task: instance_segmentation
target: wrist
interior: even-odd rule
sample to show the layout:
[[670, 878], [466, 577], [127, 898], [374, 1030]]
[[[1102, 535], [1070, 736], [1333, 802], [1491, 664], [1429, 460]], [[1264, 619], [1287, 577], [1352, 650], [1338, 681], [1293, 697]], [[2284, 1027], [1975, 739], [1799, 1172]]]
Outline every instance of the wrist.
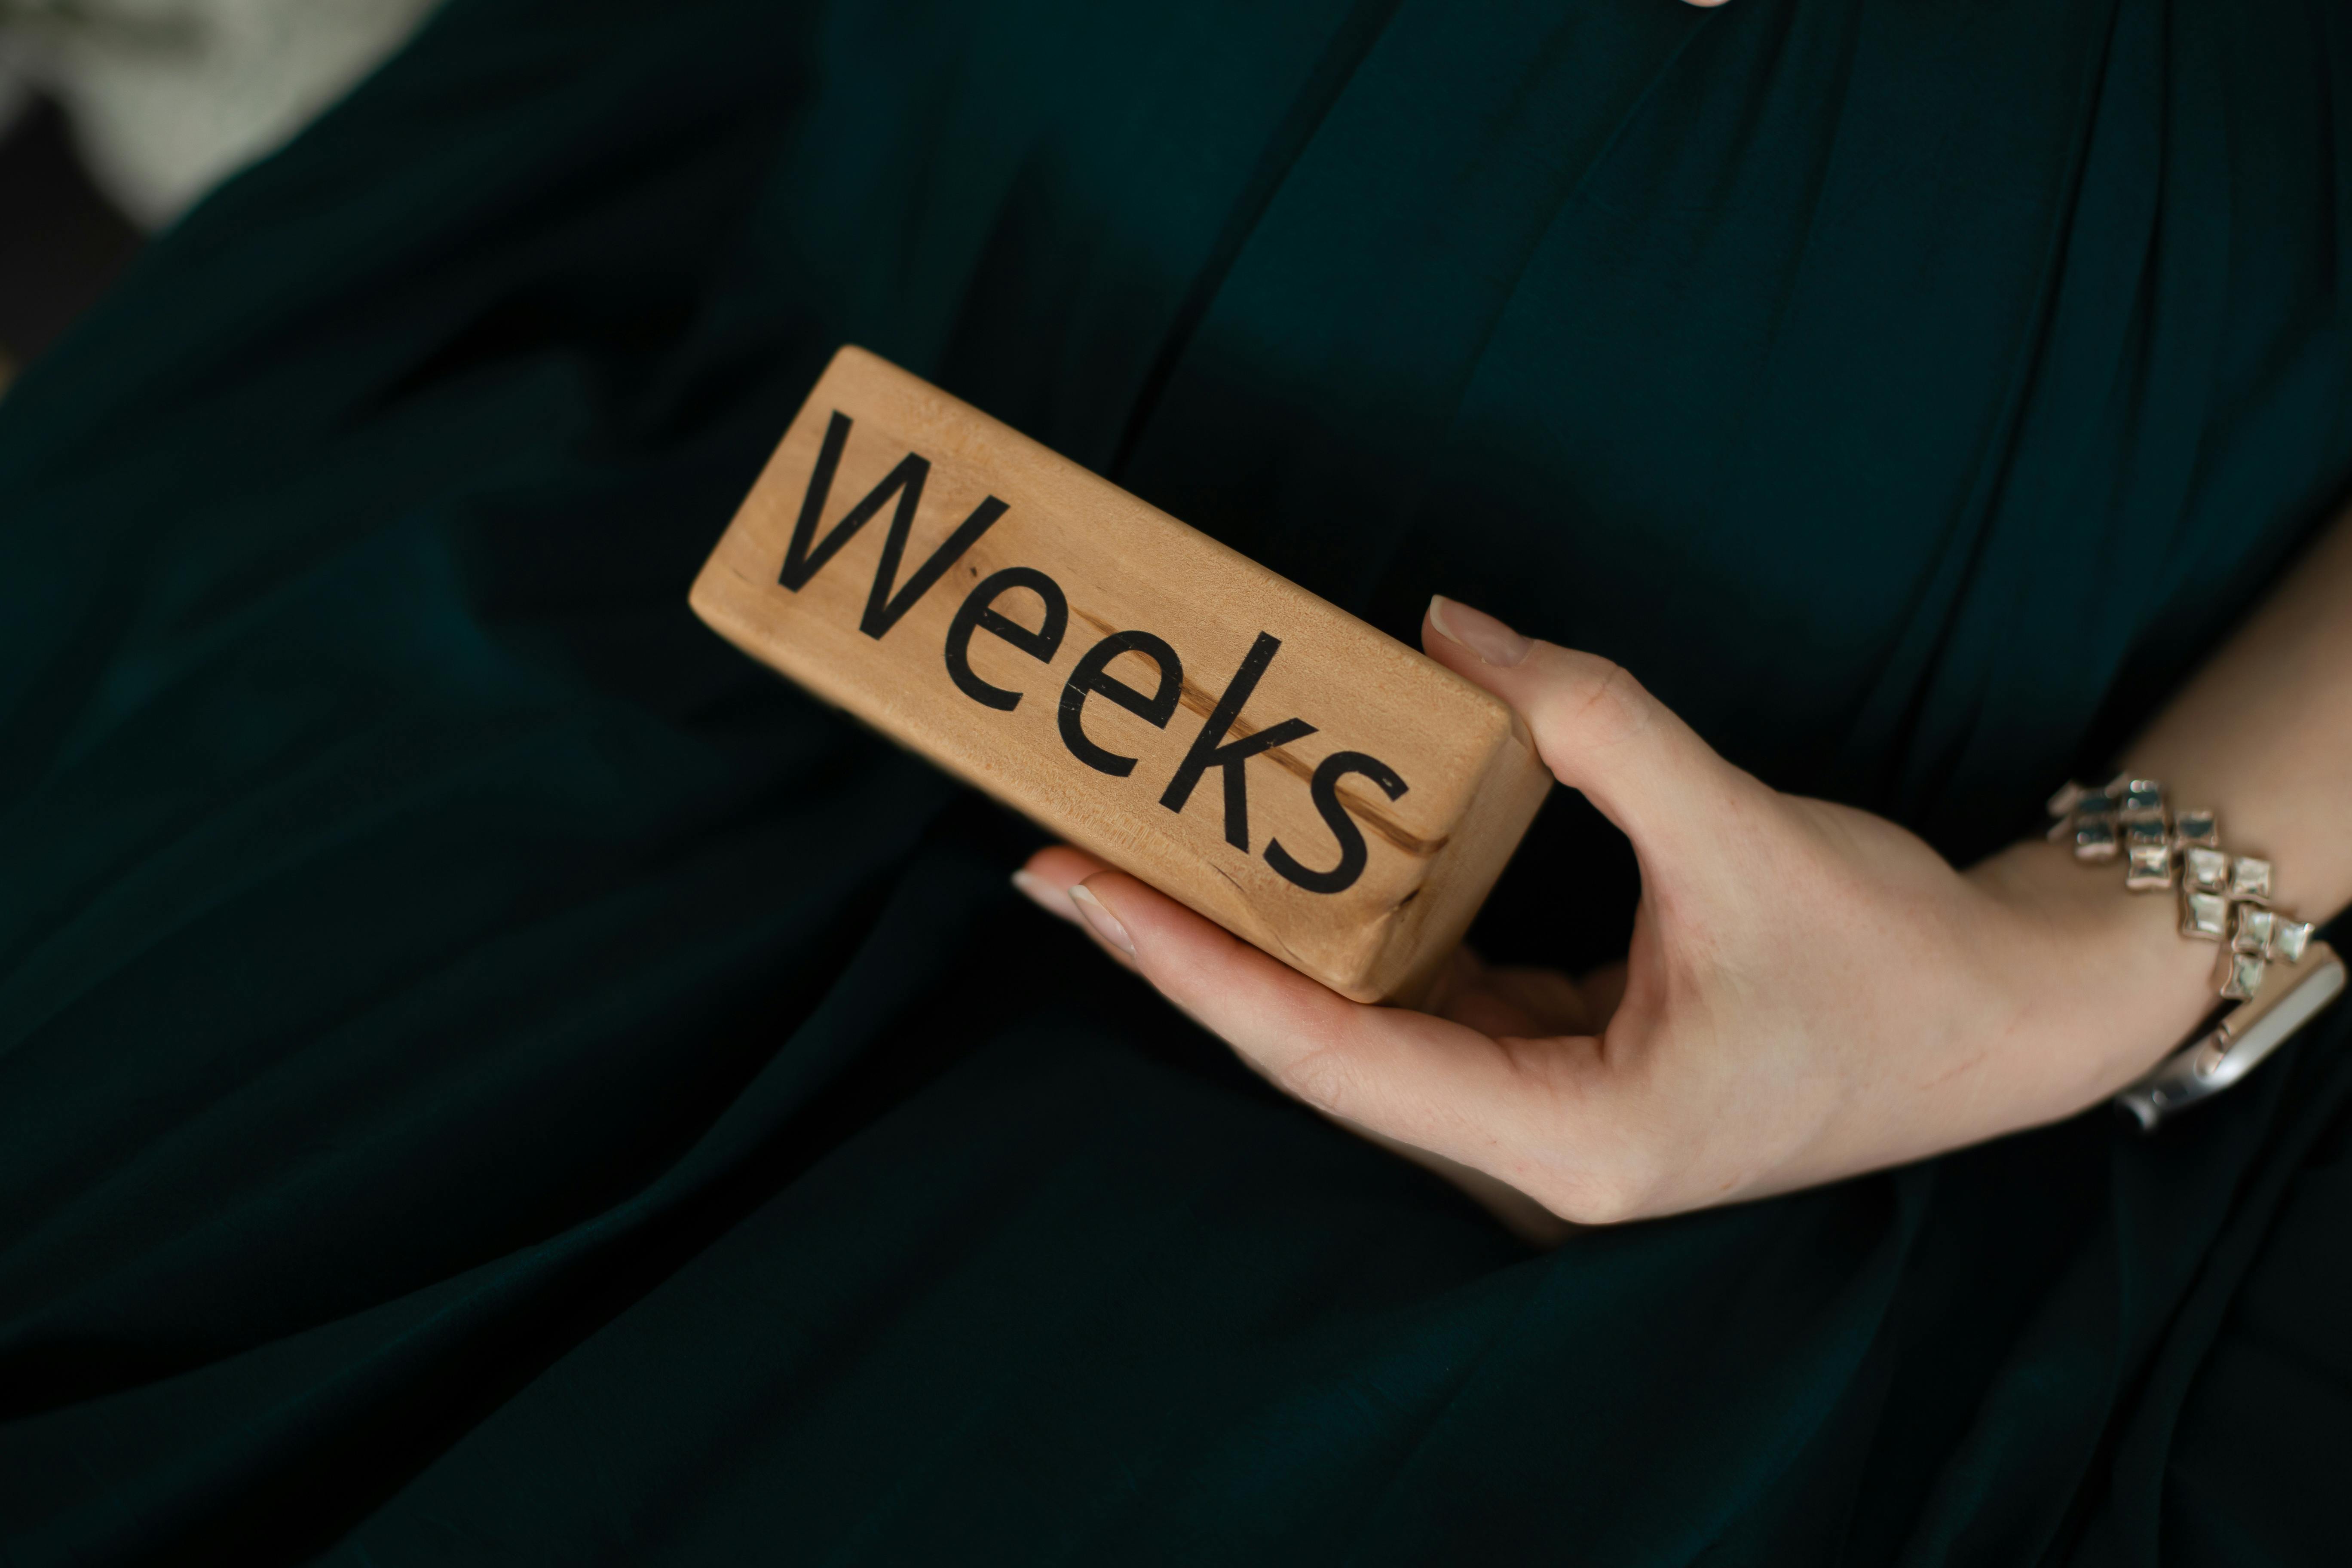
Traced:
[[2084, 865], [2063, 846], [2036, 839], [2012, 846], [1970, 869], [1968, 877], [2001, 909], [2009, 931], [1995, 960], [2019, 1044], [2049, 1072], [2051, 1093], [2068, 1102], [2058, 1114], [2089, 1104], [2122, 1088], [2178, 1046], [2219, 1005], [2212, 981], [2217, 950], [2212, 944], [2181, 936], [2177, 893], [2128, 891], [2115, 865]]

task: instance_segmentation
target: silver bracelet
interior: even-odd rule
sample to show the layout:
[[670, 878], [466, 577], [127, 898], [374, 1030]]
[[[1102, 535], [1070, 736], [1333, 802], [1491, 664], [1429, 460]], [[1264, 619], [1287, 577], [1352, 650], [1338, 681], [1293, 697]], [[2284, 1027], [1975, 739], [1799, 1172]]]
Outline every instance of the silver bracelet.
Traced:
[[2313, 940], [2314, 927], [2273, 905], [2271, 862], [2226, 853], [2221, 847], [2218, 817], [2211, 810], [2169, 812], [2157, 781], [2123, 777], [2098, 790], [2070, 783], [2049, 801], [2053, 840], [2070, 843], [2077, 858], [2093, 863], [2125, 858], [2126, 889], [2142, 893], [2179, 888], [2182, 935], [2221, 944], [2215, 978], [2219, 996], [2237, 1005], [2116, 1097], [2114, 1103], [2147, 1132], [2167, 1117], [2217, 1094], [2238, 1081], [2346, 989], [2346, 966], [2326, 943]]

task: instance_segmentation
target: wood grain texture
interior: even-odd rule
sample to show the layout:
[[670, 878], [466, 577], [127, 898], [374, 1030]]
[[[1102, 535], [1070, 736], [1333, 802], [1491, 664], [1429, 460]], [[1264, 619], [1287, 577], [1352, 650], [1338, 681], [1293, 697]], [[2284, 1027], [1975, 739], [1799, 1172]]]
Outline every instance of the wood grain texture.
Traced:
[[1104, 860], [1135, 874], [1305, 973], [1358, 1001], [1404, 999], [1420, 992], [1463, 934], [1552, 782], [1508, 707], [1423, 656], [877, 356], [846, 346], [828, 367], [692, 587], [692, 607], [721, 634], [816, 693]]

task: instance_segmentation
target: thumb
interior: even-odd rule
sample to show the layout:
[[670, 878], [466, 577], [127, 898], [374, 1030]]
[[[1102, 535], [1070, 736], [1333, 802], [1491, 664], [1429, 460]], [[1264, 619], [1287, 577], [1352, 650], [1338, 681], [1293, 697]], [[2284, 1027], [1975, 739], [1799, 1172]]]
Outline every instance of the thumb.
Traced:
[[1527, 721], [1539, 754], [1558, 781], [1582, 793], [1647, 855], [1662, 849], [1677, 860], [1683, 849], [1703, 852], [1709, 843], [1720, 846], [1765, 786], [1729, 763], [1622, 668], [1602, 658], [1526, 637], [1498, 619], [1455, 601], [1433, 596], [1426, 614], [1423, 640], [1430, 657], [1507, 702]]

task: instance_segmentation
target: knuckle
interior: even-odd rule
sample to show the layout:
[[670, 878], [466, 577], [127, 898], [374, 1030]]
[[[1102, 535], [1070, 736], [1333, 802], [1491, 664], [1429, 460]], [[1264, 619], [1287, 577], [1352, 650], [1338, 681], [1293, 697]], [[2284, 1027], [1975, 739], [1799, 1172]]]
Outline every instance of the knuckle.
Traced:
[[1580, 1226], [1601, 1226], [1620, 1225], [1638, 1217], [1643, 1211], [1633, 1194], [1624, 1189], [1600, 1184], [1582, 1184], [1548, 1205], [1561, 1218]]
[[1629, 1097], [1626, 1058], [1641, 1053], [1613, 1034], [1619, 1047], [1614, 1058], [1604, 1057], [1601, 1038], [1544, 1043], [1544, 1049], [1529, 1051], [1520, 1066], [1542, 1079], [1526, 1098], [1535, 1110], [1521, 1143], [1517, 1170], [1501, 1174], [1559, 1217], [1577, 1225], [1607, 1226], [1655, 1213], [1675, 1165], [1665, 1152], [1675, 1144], [1667, 1124], [1637, 1093]]
[[1555, 675], [1532, 718], [1541, 739], [1581, 751], [1615, 745], [1642, 734], [1656, 722], [1660, 711], [1657, 701], [1623, 666], [1597, 656], [1561, 650]]
[[1338, 1114], [1349, 1097], [1352, 1076], [1349, 1064], [1339, 1051], [1327, 1047], [1313, 1050], [1276, 1071], [1276, 1085], [1295, 1098], [1323, 1112]]
[[1663, 1187], [1661, 1174], [1649, 1162], [1636, 1154], [1622, 1154], [1585, 1164], [1549, 1184], [1549, 1190], [1537, 1194], [1548, 1208], [1563, 1219], [1583, 1226], [1612, 1226], [1641, 1218], [1654, 1213]]

